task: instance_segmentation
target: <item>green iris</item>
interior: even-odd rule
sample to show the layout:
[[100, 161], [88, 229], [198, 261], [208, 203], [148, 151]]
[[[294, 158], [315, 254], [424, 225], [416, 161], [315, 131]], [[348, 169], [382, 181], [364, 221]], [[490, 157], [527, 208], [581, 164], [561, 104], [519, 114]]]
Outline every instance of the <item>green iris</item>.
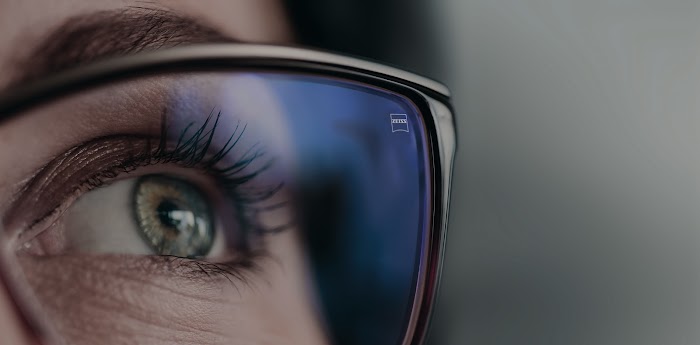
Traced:
[[133, 204], [135, 216], [140, 232], [150, 247], [159, 255], [172, 255], [182, 257], [202, 257], [207, 255], [211, 249], [214, 241], [215, 232], [211, 209], [205, 197], [200, 190], [191, 184], [177, 178], [161, 175], [147, 175], [138, 179], [133, 195]]

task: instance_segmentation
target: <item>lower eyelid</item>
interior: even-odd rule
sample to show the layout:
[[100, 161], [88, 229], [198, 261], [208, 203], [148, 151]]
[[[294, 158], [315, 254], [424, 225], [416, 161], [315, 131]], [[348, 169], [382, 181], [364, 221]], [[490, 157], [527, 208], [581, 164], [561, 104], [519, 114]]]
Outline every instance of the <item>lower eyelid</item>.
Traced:
[[[84, 312], [86, 303], [90, 304], [88, 309], [104, 307], [105, 317], [118, 317], [123, 310], [143, 310], [144, 306], [150, 312], [164, 306], [159, 304], [164, 300], [176, 301], [177, 305], [210, 306], [201, 311], [211, 315], [216, 307], [244, 300], [246, 294], [251, 293], [253, 277], [244, 281], [233, 277], [225, 277], [194, 272], [198, 269], [189, 262], [179, 261], [166, 262], [158, 258], [141, 256], [90, 256], [78, 255], [47, 258], [37, 257], [18, 257], [29, 284], [42, 304], [62, 316], [77, 308]], [[183, 310], [178, 309], [179, 313], [174, 315], [181, 315]]]
[[[244, 287], [253, 287], [256, 274], [262, 273], [262, 266], [254, 260], [247, 260], [244, 262], [224, 262], [220, 263], [190, 259], [169, 257], [165, 257], [168, 270], [198, 284], [213, 284], [218, 285], [222, 283], [228, 283], [233, 285], [236, 289], [240, 289]], [[159, 260], [164, 257], [158, 257]]]
[[249, 276], [262, 269], [260, 265], [256, 262], [257, 258], [242, 258], [237, 261], [222, 262], [218, 263], [195, 259], [172, 256], [160, 255], [142, 256], [145, 269], [161, 272], [167, 272], [167, 274], [177, 276], [201, 283], [211, 283], [228, 281], [232, 278], [240, 280], [248, 280]]
[[103, 284], [111, 280], [131, 280], [171, 289], [192, 285], [203, 292], [208, 289], [219, 289], [226, 285], [232, 285], [235, 290], [241, 291], [247, 288], [253, 288], [257, 277], [262, 274], [264, 257], [246, 258], [239, 261], [216, 263], [170, 256], [125, 255], [107, 254], [94, 255], [76, 254], [46, 257], [25, 255], [18, 256], [20, 264], [28, 274], [28, 278], [37, 280], [32, 286], [54, 285], [51, 281], [63, 281], [67, 279], [79, 281], [90, 280], [94, 284]]

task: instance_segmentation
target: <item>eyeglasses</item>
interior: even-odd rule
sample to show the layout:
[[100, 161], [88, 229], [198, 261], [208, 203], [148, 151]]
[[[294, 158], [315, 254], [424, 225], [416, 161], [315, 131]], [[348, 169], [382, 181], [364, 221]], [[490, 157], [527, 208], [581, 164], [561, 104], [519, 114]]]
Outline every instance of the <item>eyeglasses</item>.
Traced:
[[72, 70], [8, 92], [0, 101], [0, 194], [12, 196], [0, 202], [2, 279], [28, 326], [47, 344], [175, 343], [394, 344], [421, 344], [424, 339], [439, 280], [447, 221], [451, 175], [456, 137], [448, 90], [441, 84], [400, 70], [352, 58], [297, 48], [236, 44], [219, 44], [176, 48], [117, 58]]

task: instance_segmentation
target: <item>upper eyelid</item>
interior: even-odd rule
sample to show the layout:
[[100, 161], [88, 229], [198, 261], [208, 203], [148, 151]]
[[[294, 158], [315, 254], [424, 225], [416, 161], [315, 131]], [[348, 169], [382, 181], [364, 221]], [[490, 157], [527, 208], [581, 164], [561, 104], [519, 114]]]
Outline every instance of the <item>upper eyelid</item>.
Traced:
[[[191, 168], [211, 169], [229, 153], [233, 150], [245, 131], [237, 126], [224, 144], [210, 155], [209, 152], [220, 114], [212, 111], [205, 121], [195, 131], [188, 131], [192, 124], [187, 125], [172, 148], [170, 142], [166, 115], [161, 118], [161, 135], [157, 138], [142, 136], [119, 136], [95, 139], [72, 148], [57, 157], [39, 170], [20, 192], [20, 196], [10, 210], [10, 228], [30, 228], [45, 219], [54, 216], [61, 205], [69, 203], [71, 199], [67, 199], [101, 185], [107, 180], [115, 178], [120, 172], [126, 172], [142, 166], [175, 162]], [[243, 184], [253, 177], [258, 171], [237, 176], [256, 156], [251, 157], [245, 152], [235, 164], [215, 170], [220, 174], [228, 174], [228, 184]], [[19, 225], [11, 222], [18, 219], [35, 219], [32, 223]], [[81, 175], [83, 170], [92, 171], [90, 175]], [[58, 194], [57, 190], [64, 195], [60, 197], [51, 193]], [[267, 193], [273, 196], [276, 188]], [[247, 198], [237, 198], [242, 202]]]
[[[109, 137], [123, 134], [159, 137], [162, 129], [163, 117], [167, 110], [167, 92], [170, 82], [149, 80], [128, 82], [106, 88], [99, 88], [41, 105], [16, 117], [0, 126], [0, 138], [3, 138], [3, 148], [13, 148], [0, 150], [0, 161], [12, 163], [12, 169], [2, 170], [3, 185], [11, 186], [7, 194], [18, 195], [26, 183], [36, 175], [49, 163], [71, 148], [76, 147], [94, 138]], [[13, 198], [5, 206], [12, 204], [17, 198]]]
[[[14, 201], [3, 219], [7, 229], [25, 230], [34, 226], [53, 214], [61, 205], [75, 198], [75, 193], [80, 193], [80, 189], [85, 187], [86, 180], [96, 181], [96, 174], [102, 174], [113, 169], [115, 161], [121, 159], [127, 159], [134, 154], [135, 150], [142, 152], [147, 148], [148, 138], [139, 136], [121, 136], [95, 139], [72, 148], [59, 155], [41, 168], [20, 188]], [[85, 169], [91, 169], [96, 172], [86, 177], [80, 173]]]

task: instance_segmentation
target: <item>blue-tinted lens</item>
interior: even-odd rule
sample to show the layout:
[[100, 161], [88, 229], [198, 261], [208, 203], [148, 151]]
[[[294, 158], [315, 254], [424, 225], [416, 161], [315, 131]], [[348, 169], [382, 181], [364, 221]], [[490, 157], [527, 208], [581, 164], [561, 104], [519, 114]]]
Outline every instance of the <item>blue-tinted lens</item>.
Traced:
[[[429, 229], [432, 197], [427, 125], [416, 103], [396, 92], [359, 82], [307, 74], [221, 71], [154, 75], [114, 81], [46, 102], [0, 126], [4, 146], [22, 149], [0, 150], [0, 189], [18, 197], [0, 210], [13, 246], [1, 246], [13, 250], [26, 281], [18, 288], [32, 293], [63, 343], [80, 343], [86, 339], [115, 340], [134, 338], [136, 343], [149, 343], [152, 336], [166, 342], [189, 338], [194, 331], [199, 343], [259, 343], [366, 345], [401, 344], [416, 309], [414, 302]], [[103, 339], [98, 335], [110, 333], [114, 337]]]
[[352, 82], [309, 76], [266, 75], [261, 75], [282, 105], [289, 120], [298, 152], [299, 188], [303, 203], [306, 240], [320, 294], [321, 304], [331, 330], [339, 344], [397, 344], [406, 327], [413, 303], [424, 232], [427, 226], [430, 192], [425, 127], [416, 106], [406, 98], [386, 90]]

